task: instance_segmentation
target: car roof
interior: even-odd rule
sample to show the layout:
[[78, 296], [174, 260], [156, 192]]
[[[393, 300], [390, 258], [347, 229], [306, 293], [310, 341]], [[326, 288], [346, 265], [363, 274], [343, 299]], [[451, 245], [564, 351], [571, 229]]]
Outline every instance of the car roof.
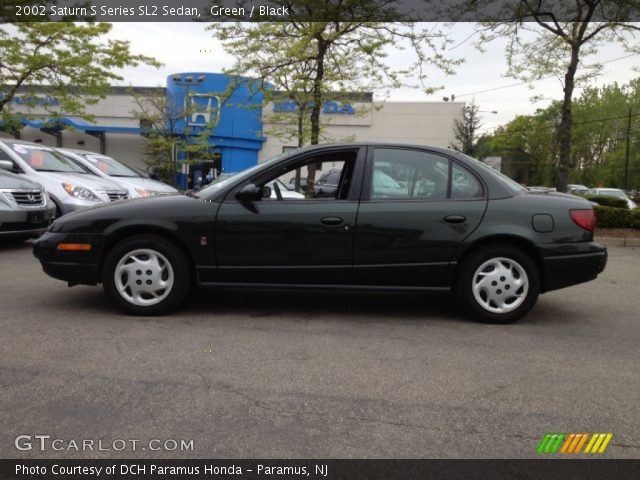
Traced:
[[414, 148], [434, 150], [443, 153], [451, 153], [456, 151], [449, 148], [425, 144], [418, 144], [395, 142], [378, 142], [356, 141], [354, 142], [347, 142], [327, 143], [305, 146], [297, 150], [299, 152], [308, 152], [316, 150], [321, 150], [325, 148], [348, 148], [368, 146], [371, 147], [382, 147], [405, 148]]
[[98, 152], [94, 152], [86, 150], [72, 148], [60, 147], [57, 149], [67, 151], [78, 154], [86, 154], [93, 155], [108, 156]]

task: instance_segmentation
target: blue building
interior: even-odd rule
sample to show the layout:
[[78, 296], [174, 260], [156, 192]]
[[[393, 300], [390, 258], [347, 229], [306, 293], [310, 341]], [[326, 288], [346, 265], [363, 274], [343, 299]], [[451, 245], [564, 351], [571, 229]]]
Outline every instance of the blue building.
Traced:
[[[170, 75], [167, 79], [166, 95], [169, 111], [179, 114], [173, 130], [188, 143], [205, 130], [210, 130], [211, 134], [208, 138], [210, 148], [205, 157], [211, 160], [216, 170], [228, 173], [241, 171], [257, 163], [259, 152], [265, 139], [262, 135], [262, 107], [264, 96], [255, 80], [244, 77], [234, 77], [221, 74], [201, 72], [189, 72]], [[179, 160], [183, 161], [188, 159], [189, 153], [180, 150], [177, 154]], [[188, 170], [184, 168], [183, 175]]]

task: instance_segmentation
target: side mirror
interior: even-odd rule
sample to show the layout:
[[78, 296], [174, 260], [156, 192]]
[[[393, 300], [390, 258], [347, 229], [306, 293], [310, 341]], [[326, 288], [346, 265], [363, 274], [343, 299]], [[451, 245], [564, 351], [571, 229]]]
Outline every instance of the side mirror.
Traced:
[[9, 170], [9, 171], [13, 170], [14, 167], [12, 162], [10, 161], [4, 160], [0, 160], [0, 169]]
[[263, 189], [251, 183], [246, 185], [240, 190], [236, 194], [236, 198], [241, 201], [246, 202], [250, 202], [258, 200], [263, 197]]

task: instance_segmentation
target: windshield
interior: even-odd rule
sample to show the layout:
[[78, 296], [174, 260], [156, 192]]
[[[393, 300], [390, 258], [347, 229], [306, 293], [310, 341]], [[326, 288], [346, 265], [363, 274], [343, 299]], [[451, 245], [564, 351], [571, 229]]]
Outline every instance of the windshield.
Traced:
[[488, 172], [498, 177], [502, 180], [503, 185], [515, 193], [527, 192], [527, 189], [514, 180], [499, 171], [480, 161], [474, 158], [464, 154], [457, 152], [461, 155], [472, 162], [473, 162], [473, 165], [479, 167]]
[[609, 190], [599, 190], [597, 191], [597, 195], [604, 196], [611, 196], [626, 200], [627, 199], [627, 195], [621, 190], [613, 189]]
[[87, 168], [77, 164], [65, 156], [49, 148], [36, 145], [23, 144], [19, 143], [11, 143], [7, 142], [16, 153], [33, 169], [40, 172], [52, 172], [75, 173], [86, 174], [91, 173]]
[[206, 197], [215, 194], [225, 187], [233, 182], [239, 181], [239, 182], [251, 176], [252, 174], [261, 169], [280, 160], [298, 153], [298, 149], [293, 151], [289, 151], [270, 158], [264, 162], [259, 163], [241, 172], [236, 173], [224, 179], [208, 185], [197, 193], [194, 197], [199, 198]]
[[125, 165], [110, 157], [99, 155], [90, 155], [84, 154], [83, 156], [94, 166], [107, 175], [115, 177], [141, 177], [137, 172]]

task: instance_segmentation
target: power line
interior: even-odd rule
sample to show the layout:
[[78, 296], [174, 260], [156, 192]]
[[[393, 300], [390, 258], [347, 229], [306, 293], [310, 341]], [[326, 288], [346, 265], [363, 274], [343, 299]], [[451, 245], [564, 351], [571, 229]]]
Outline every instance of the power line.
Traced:
[[[640, 116], [640, 113], [637, 113], [629, 115], [628, 114], [619, 116], [585, 120], [586, 121], [572, 123], [572, 127], [586, 124], [593, 123], [608, 121], [612, 120], [625, 119], [632, 117]], [[557, 125], [547, 125], [545, 126], [541, 126], [534, 128], [529, 128], [517, 130], [498, 132], [494, 131], [491, 135], [497, 136], [500, 135], [510, 135], [519, 133], [535, 131], [547, 129], [552, 129], [557, 128]], [[632, 131], [636, 131], [635, 129]]]
[[[557, 74], [552, 74], [530, 81], [526, 81], [509, 84], [488, 89], [458, 95], [454, 95], [456, 99], [461, 97], [470, 96], [491, 92], [503, 89], [510, 88], [517, 86], [524, 85], [554, 77]], [[632, 53], [627, 55], [621, 56], [616, 58], [601, 62], [599, 64], [605, 64], [610, 63], [631, 57], [639, 54], [637, 53]], [[592, 67], [598, 64], [593, 64], [589, 66]]]

